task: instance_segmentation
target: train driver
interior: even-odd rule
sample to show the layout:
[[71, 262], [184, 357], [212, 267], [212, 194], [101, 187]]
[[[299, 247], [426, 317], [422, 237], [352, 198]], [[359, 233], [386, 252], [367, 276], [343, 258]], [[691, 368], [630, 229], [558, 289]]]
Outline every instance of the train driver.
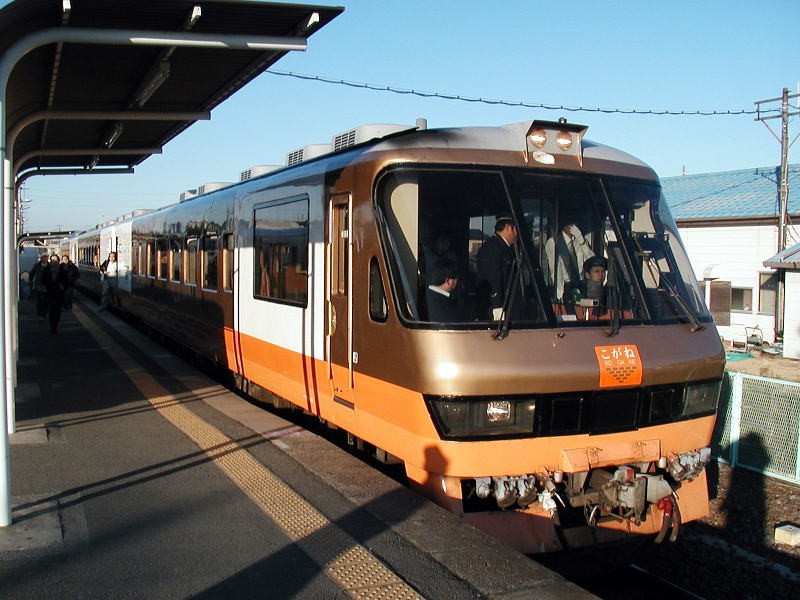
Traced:
[[584, 279], [581, 287], [582, 297], [591, 300], [597, 300], [600, 305], [605, 304], [605, 293], [604, 284], [608, 263], [606, 259], [600, 256], [595, 255], [586, 260], [583, 265], [583, 269]]

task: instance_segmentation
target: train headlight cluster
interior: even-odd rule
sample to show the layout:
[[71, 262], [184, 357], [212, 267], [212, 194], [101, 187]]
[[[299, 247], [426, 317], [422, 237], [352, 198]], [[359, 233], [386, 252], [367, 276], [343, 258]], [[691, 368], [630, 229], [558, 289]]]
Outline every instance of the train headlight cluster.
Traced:
[[536, 399], [530, 398], [498, 397], [487, 398], [483, 397], [450, 397], [430, 396], [426, 398], [430, 412], [442, 437], [446, 439], [456, 439], [490, 437], [512, 437], [518, 435], [530, 435], [534, 430], [534, 420], [536, 409]]
[[689, 417], [700, 416], [706, 414], [713, 414], [716, 410], [720, 391], [721, 381], [719, 380], [708, 382], [687, 384], [685, 388], [682, 408], [680, 417]]
[[582, 165], [582, 139], [587, 127], [568, 123], [565, 119], [561, 119], [557, 122], [543, 121], [533, 121], [526, 135], [526, 148], [528, 157], [543, 164], [555, 164], [556, 155], [573, 157]]

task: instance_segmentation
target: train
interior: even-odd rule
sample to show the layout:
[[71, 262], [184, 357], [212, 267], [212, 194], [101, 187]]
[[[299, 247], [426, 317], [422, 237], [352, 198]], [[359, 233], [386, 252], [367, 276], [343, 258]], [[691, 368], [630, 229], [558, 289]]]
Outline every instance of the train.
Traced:
[[[501, 126], [428, 128], [424, 118], [412, 125], [378, 124], [362, 126], [288, 154], [285, 165], [260, 165], [242, 172], [238, 183], [211, 183], [183, 193], [179, 201], [157, 210], [135, 212], [71, 236], [70, 253], [82, 271], [81, 284], [99, 294], [98, 266], [110, 251], [117, 252], [121, 308], [149, 328], [224, 369], [238, 388], [258, 401], [301, 410], [346, 433], [350, 441], [385, 462], [401, 463], [411, 487], [485, 532], [527, 554], [610, 546], [634, 540], [675, 541], [682, 524], [706, 516], [709, 507], [706, 472], [725, 362], [725, 353], [653, 168], [625, 152], [584, 138], [587, 127], [562, 120], [532, 120]], [[504, 282], [487, 270], [483, 248], [506, 231], [514, 233], [501, 267]], [[434, 310], [430, 294], [445, 268], [452, 311], [445, 317]], [[594, 285], [564, 241], [575, 242], [603, 271]]]

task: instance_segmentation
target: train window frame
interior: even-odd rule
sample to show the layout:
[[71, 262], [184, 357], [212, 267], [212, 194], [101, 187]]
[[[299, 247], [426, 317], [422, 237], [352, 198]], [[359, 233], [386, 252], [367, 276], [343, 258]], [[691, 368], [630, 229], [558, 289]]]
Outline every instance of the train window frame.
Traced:
[[172, 238], [169, 241], [169, 277], [171, 282], [180, 284], [183, 271], [183, 250], [180, 239]]
[[369, 314], [372, 321], [378, 323], [385, 323], [388, 319], [388, 303], [379, 262], [377, 257], [373, 256], [370, 260], [369, 269], [368, 300]]
[[166, 281], [169, 276], [169, 249], [168, 240], [165, 238], [158, 238], [156, 241], [156, 278], [162, 281]]
[[222, 243], [221, 247], [222, 253], [222, 280], [224, 292], [232, 293], [234, 281], [234, 267], [235, 245], [235, 239], [233, 233], [225, 233], [222, 237]]
[[185, 247], [183, 267], [184, 279], [184, 285], [191, 287], [197, 287], [197, 265], [199, 245], [199, 238], [195, 237], [190, 237], [185, 240]]
[[[425, 260], [425, 245], [433, 240], [425, 238], [434, 232], [436, 221], [428, 201], [419, 202], [419, 175], [442, 175], [451, 177], [463, 174], [485, 178], [483, 183], [501, 190], [506, 204], [498, 201], [497, 206], [484, 205], [497, 211], [471, 215], [464, 209], [459, 218], [480, 218], [492, 230], [477, 243], [470, 237], [472, 233], [466, 227], [456, 241], [462, 244], [456, 250], [456, 261], [460, 271], [459, 281], [467, 282], [474, 281], [474, 256], [481, 244], [493, 234], [493, 228], [497, 215], [512, 212], [511, 197], [507, 180], [507, 169], [493, 166], [413, 164], [413, 166], [395, 165], [386, 168], [376, 178], [373, 190], [373, 201], [388, 272], [389, 285], [395, 305], [394, 310], [403, 325], [413, 329], [475, 330], [498, 325], [497, 321], [472, 317], [472, 312], [477, 306], [477, 291], [469, 295], [473, 305], [466, 308], [462, 305], [458, 319], [444, 322], [427, 319], [427, 307], [423, 299], [427, 288], [423, 282], [423, 267]], [[552, 327], [547, 310], [542, 304], [539, 290], [535, 290], [525, 316], [515, 323], [522, 328], [531, 329]], [[482, 202], [491, 196], [485, 186], [480, 189], [468, 189], [473, 195], [474, 207], [484, 206]], [[411, 210], [407, 207], [398, 212], [394, 205], [396, 201], [417, 203]], [[533, 281], [534, 274], [529, 263], [524, 260], [526, 281]], [[400, 196], [387, 197], [388, 185], [392, 185], [391, 177], [396, 177], [394, 190]], [[398, 231], [405, 237], [410, 231], [413, 235], [402, 240], [394, 239]], [[440, 202], [439, 209], [450, 205]]]
[[131, 276], [138, 276], [139, 267], [138, 256], [138, 248], [139, 244], [138, 240], [132, 240], [131, 247]]
[[150, 279], [155, 279], [157, 271], [157, 263], [156, 244], [154, 239], [150, 239], [146, 241], [147, 251], [147, 277]]
[[202, 291], [216, 293], [219, 288], [218, 278], [219, 274], [218, 262], [219, 252], [218, 244], [219, 236], [215, 233], [206, 233], [200, 239], [200, 255], [201, 277]]
[[[253, 286], [252, 293], [254, 299], [304, 308], [308, 307], [308, 282], [310, 226], [310, 202], [307, 193], [255, 205], [252, 214], [253, 256], [252, 276]], [[263, 229], [260, 235], [258, 227], [260, 222], [267, 224], [293, 223], [295, 227], [271, 227]], [[276, 266], [271, 274], [266, 267], [268, 262]], [[288, 276], [293, 276], [296, 280], [292, 286], [288, 282]], [[299, 242], [292, 243], [292, 238], [299, 236]]]

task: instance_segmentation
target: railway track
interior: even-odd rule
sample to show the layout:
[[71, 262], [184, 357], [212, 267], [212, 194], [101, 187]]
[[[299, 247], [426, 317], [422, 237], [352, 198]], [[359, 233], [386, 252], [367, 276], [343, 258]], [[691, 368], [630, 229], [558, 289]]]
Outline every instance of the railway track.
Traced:
[[648, 598], [648, 600], [704, 600], [703, 597], [680, 585], [657, 576], [633, 563], [610, 574], [606, 574], [601, 576], [568, 578], [573, 582], [602, 599], [615, 600], [621, 598]]

